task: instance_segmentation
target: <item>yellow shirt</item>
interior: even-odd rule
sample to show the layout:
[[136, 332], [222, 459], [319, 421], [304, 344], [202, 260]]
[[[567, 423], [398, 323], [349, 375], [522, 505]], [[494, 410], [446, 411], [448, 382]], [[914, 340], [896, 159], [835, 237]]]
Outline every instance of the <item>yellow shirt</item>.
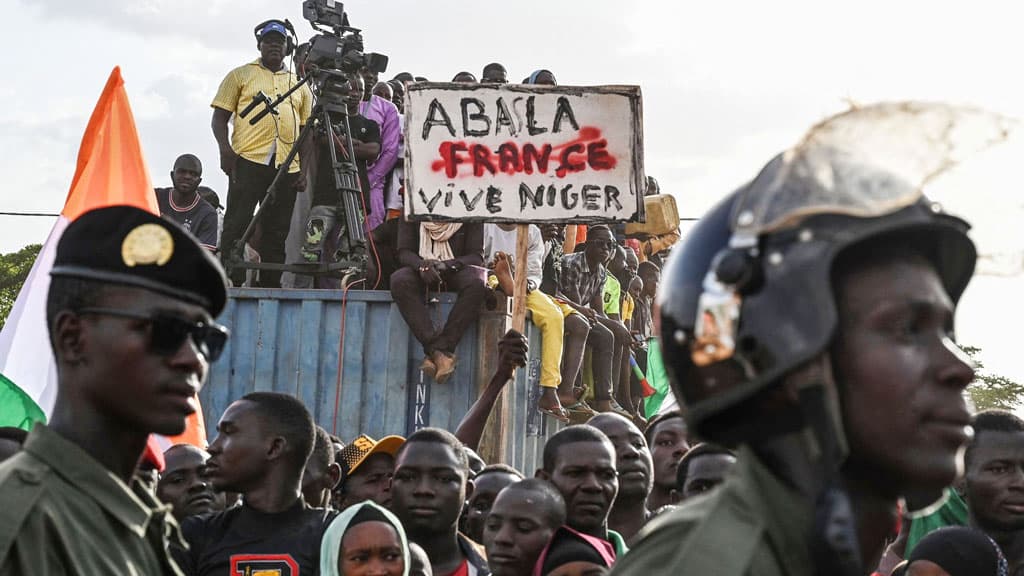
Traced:
[[632, 319], [633, 314], [635, 307], [635, 303], [632, 297], [627, 293], [624, 298], [622, 302], [621, 309], [621, 317], [623, 321], [627, 321]]
[[[296, 140], [301, 126], [305, 124], [312, 111], [312, 94], [307, 86], [302, 86], [276, 107], [279, 114], [268, 114], [259, 120], [255, 126], [249, 124], [249, 120], [264, 108], [258, 106], [245, 118], [239, 118], [238, 113], [251, 103], [254, 96], [261, 91], [272, 99], [284, 93], [298, 81], [295, 75], [283, 68], [277, 72], [271, 72], [257, 60], [230, 71], [221, 84], [211, 106], [232, 112], [232, 149], [240, 156], [250, 161], [265, 165], [281, 166]], [[299, 161], [297, 156], [289, 167], [289, 173], [299, 172]]]

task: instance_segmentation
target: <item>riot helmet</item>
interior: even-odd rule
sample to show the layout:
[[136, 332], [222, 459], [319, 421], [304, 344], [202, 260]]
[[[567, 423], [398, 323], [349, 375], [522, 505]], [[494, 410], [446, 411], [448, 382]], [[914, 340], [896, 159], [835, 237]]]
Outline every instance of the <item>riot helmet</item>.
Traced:
[[[750, 440], [760, 435], [791, 431], [806, 425], [796, 419], [766, 419], [749, 410], [752, 399], [779, 384], [786, 375], [827, 352], [837, 330], [837, 308], [831, 279], [835, 262], [848, 249], [887, 237], [898, 243], [911, 239], [934, 267], [954, 303], [964, 291], [975, 267], [976, 253], [965, 221], [950, 215], [924, 195], [925, 184], [961, 158], [999, 143], [1006, 135], [1000, 124], [979, 112], [933, 104], [891, 103], [851, 110], [816, 125], [797, 146], [773, 158], [753, 180], [718, 203], [694, 227], [672, 255], [666, 267], [659, 296], [661, 335], [674, 391], [686, 407], [688, 422], [700, 437], [730, 445]], [[950, 140], [950, 145], [924, 150], [912, 146], [917, 139]], [[950, 138], [951, 125], [961, 132]]]

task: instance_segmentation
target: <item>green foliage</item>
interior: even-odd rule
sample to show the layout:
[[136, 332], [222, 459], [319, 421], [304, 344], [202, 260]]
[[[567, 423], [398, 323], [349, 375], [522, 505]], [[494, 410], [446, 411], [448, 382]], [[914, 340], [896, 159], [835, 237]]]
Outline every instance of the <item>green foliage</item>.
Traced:
[[0, 328], [2, 328], [22, 286], [30, 271], [42, 246], [41, 244], [31, 244], [16, 252], [5, 254], [0, 254]]
[[989, 409], [1000, 409], [1012, 411], [1024, 404], [1024, 385], [1015, 382], [1006, 377], [988, 373], [983, 370], [984, 366], [977, 357], [980, 352], [979, 348], [967, 346], [961, 347], [975, 362], [977, 371], [975, 380], [967, 389], [973, 403], [978, 411]]

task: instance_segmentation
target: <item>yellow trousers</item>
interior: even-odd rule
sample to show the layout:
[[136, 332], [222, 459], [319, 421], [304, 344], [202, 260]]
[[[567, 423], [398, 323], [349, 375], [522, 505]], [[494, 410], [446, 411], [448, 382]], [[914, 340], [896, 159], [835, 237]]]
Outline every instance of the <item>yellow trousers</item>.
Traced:
[[560, 371], [563, 351], [564, 327], [564, 318], [575, 311], [572, 307], [558, 301], [538, 290], [534, 290], [527, 295], [526, 306], [531, 313], [533, 323], [540, 329], [542, 338], [541, 355], [541, 367], [540, 386], [547, 388], [557, 388], [562, 380]]

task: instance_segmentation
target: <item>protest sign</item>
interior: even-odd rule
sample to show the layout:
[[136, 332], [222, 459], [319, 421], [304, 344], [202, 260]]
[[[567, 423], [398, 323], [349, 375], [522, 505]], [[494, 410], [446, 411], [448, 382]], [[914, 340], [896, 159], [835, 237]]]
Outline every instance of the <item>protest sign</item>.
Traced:
[[405, 216], [412, 221], [563, 222], [586, 223], [643, 220], [644, 173], [643, 168], [641, 94], [638, 86], [588, 87], [419, 83], [410, 85], [405, 102]]

